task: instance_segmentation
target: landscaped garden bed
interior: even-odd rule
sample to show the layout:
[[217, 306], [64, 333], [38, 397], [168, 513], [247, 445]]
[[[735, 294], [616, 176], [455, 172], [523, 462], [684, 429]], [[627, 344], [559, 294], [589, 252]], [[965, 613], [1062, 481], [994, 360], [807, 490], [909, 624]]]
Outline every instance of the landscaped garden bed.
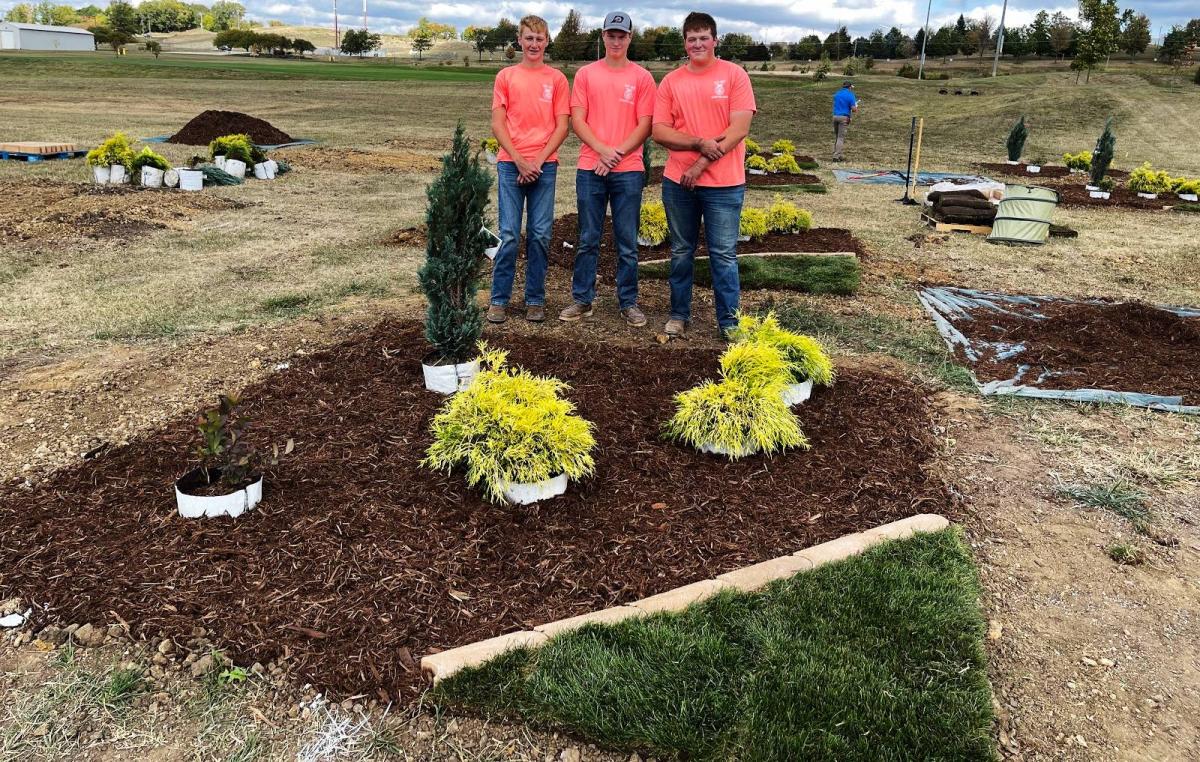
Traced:
[[953, 320], [953, 327], [969, 340], [978, 358], [969, 357], [961, 343], [954, 346], [956, 356], [973, 370], [980, 383], [1012, 379], [1047, 390], [1099, 389], [1120, 392], [1183, 397], [1183, 404], [1200, 404], [1200, 317], [1187, 317], [1143, 303], [1082, 302], [1038, 297], [1034, 300], [1006, 300], [1001, 309], [988, 309], [968, 318]]
[[[1027, 171], [1028, 164], [1024, 162], [1014, 165], [998, 162], [983, 162], [975, 165], [989, 174], [1021, 178], [1033, 182], [1041, 180], [1075, 177], [1082, 182], [1086, 181], [1088, 177], [1086, 172], [1073, 174], [1069, 167], [1058, 165], [1041, 165], [1039, 173], [1031, 173]], [[1129, 177], [1129, 172], [1109, 167], [1105, 175], [1116, 180], [1123, 180]]]
[[240, 411], [252, 425], [246, 437], [261, 448], [292, 438], [295, 450], [265, 471], [267, 489], [260, 504], [240, 517], [191, 520], [178, 517], [171, 482], [195, 465], [192, 417], [29, 487], [0, 486], [0, 542], [17, 562], [5, 570], [0, 597], [19, 596], [37, 605], [34, 624], [127, 621], [136, 636], [185, 635], [205, 626], [228, 655], [243, 665], [285, 656], [297, 677], [339, 696], [361, 693], [408, 702], [422, 689], [416, 661], [423, 654], [633, 600], [916, 513], [958, 514], [954, 498], [928, 468], [937, 450], [925, 393], [899, 377], [848, 368], [796, 410], [811, 449], [728, 461], [664, 439], [663, 426], [675, 409], [674, 395], [716, 375], [716, 350], [673, 346], [614, 358], [609, 346], [503, 335], [512, 363], [572, 385], [564, 394], [595, 427], [595, 473], [552, 501], [523, 507], [491, 504], [458, 473], [444, 474], [419, 465], [430, 443], [429, 425], [446, 398], [423, 388], [420, 359], [428, 350], [418, 324], [389, 322], [354, 340], [308, 357], [245, 391]]
[[[795, 174], [781, 173], [758, 175], [747, 173], [746, 178], [746, 184], [748, 188], [773, 188], [779, 190], [783, 190], [793, 187], [802, 188], [814, 192], [824, 192], [825, 188], [819, 176], [806, 173]], [[650, 170], [648, 184], [650, 186], [662, 184], [663, 168], [659, 166], [653, 166]]]
[[[770, 289], [799, 291], [804, 293], [850, 295], [856, 292], [860, 282], [860, 267], [855, 255], [789, 254], [771, 254], [765, 255], [745, 254], [738, 257], [739, 280], [742, 289]], [[639, 264], [639, 273], [642, 278], [668, 279], [670, 271], [670, 260], [659, 260]], [[701, 286], [711, 286], [711, 274], [708, 258], [696, 258], [693, 268], [694, 281]]]

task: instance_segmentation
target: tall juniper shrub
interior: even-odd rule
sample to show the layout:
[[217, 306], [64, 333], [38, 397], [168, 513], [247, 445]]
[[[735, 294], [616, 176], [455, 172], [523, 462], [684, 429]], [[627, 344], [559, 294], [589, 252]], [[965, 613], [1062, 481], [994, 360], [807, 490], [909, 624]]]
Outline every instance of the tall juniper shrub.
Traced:
[[1006, 144], [1008, 160], [1014, 162], [1019, 161], [1028, 134], [1025, 125], [1025, 118], [1023, 115], [1018, 122], [1014, 124], [1007, 139]]
[[1092, 155], [1091, 168], [1091, 184], [1098, 187], [1105, 176], [1114, 156], [1115, 142], [1115, 137], [1112, 131], [1112, 118], [1110, 117], [1106, 122], [1105, 128], [1098, 140], [1097, 145]]
[[425, 335], [435, 349], [427, 362], [444, 363], [461, 363], [473, 359], [477, 355], [476, 345], [482, 330], [481, 311], [476, 301], [482, 254], [490, 243], [488, 234], [484, 232], [484, 216], [491, 180], [490, 174], [480, 165], [477, 155], [471, 153], [462, 121], [457, 124], [452, 150], [444, 156], [441, 175], [427, 188], [427, 243], [426, 260], [418, 272], [419, 282], [428, 302]]

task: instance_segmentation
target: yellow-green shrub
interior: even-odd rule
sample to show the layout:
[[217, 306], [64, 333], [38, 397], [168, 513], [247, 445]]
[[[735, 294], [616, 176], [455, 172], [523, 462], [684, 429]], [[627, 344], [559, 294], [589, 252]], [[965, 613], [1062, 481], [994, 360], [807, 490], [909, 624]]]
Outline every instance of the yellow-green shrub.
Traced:
[[1146, 162], [1140, 167], [1131, 172], [1127, 187], [1131, 190], [1136, 192], [1158, 194], [1171, 192], [1173, 183], [1169, 174], [1164, 171], [1153, 170], [1150, 163]]
[[641, 206], [639, 224], [638, 237], [656, 246], [665, 240], [669, 232], [665, 208], [661, 202], [646, 202]]
[[789, 331], [781, 326], [773, 312], [769, 312], [764, 316], [740, 315], [734, 334], [735, 346], [743, 343], [770, 346], [779, 351], [785, 360], [790, 383], [800, 383], [811, 379], [815, 385], [826, 386], [831, 385], [836, 377], [831, 359], [820, 342], [809, 336]]
[[1082, 151], [1077, 154], [1064, 153], [1063, 158], [1065, 165], [1070, 169], [1090, 171], [1092, 155], [1090, 151]]
[[746, 149], [747, 155], [753, 155], [761, 153], [761, 146], [755, 141], [749, 138], [745, 138], [744, 143]]
[[143, 167], [148, 166], [164, 171], [171, 168], [169, 163], [165, 157], [155, 152], [148, 147], [144, 147], [141, 151], [136, 154], [132, 162], [132, 169], [137, 170]]
[[773, 232], [800, 232], [809, 230], [813, 223], [812, 215], [807, 211], [784, 199], [777, 194], [767, 212], [767, 219], [768, 229]]
[[499, 147], [498, 140], [494, 137], [485, 138], [481, 143], [481, 147], [486, 151], [493, 153], [498, 153]]
[[87, 153], [85, 157], [86, 164], [93, 167], [102, 166], [122, 165], [127, 170], [131, 171], [135, 155], [129, 138], [122, 132], [117, 131], [98, 146]]
[[740, 236], [755, 239], [765, 237], [769, 231], [767, 220], [767, 212], [763, 209], [752, 207], [744, 207], [741, 214], [739, 228]]
[[244, 162], [248, 165], [252, 164], [255, 150], [252, 142], [249, 136], [245, 134], [231, 134], [216, 138], [210, 144], [210, 158], [214, 158], [218, 155], [224, 155], [227, 160], [236, 160]]
[[490, 350], [481, 342], [482, 369], [469, 386], [451, 397], [431, 423], [433, 440], [422, 463], [425, 467], [448, 472], [459, 466], [465, 467], [468, 486], [482, 486], [487, 499], [497, 502], [503, 501], [503, 490], [507, 483], [538, 483], [564, 473], [571, 479], [579, 479], [594, 472], [594, 461], [590, 453], [595, 445], [591, 423], [574, 414], [574, 404], [557, 396], [570, 387], [555, 378], [536, 377], [518, 368], [505, 368], [506, 352]]
[[795, 153], [795, 147], [793, 141], [782, 139], [773, 142], [771, 147], [773, 152], [777, 154], [782, 154], [791, 155]]
[[765, 172], [769, 171], [769, 165], [767, 160], [761, 156], [757, 155], [750, 155], [746, 161], [746, 167], [749, 169]]
[[768, 163], [769, 171], [775, 173], [796, 174], [800, 174], [800, 169], [794, 157], [790, 154], [780, 154], [772, 158]]
[[1172, 191], [1178, 194], [1200, 194], [1200, 179], [1191, 179], [1184, 177], [1177, 177], [1172, 180]]

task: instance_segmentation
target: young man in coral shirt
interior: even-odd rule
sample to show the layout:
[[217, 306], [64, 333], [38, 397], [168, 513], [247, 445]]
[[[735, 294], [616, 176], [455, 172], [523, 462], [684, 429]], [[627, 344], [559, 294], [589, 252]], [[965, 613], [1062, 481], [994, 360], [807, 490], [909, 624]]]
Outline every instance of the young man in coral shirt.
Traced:
[[722, 337], [735, 325], [740, 293], [736, 248], [745, 187], [745, 142], [756, 106], [749, 77], [741, 67], [714, 57], [718, 34], [715, 21], [709, 14], [693, 12], [686, 17], [682, 28], [689, 64], [667, 74], [660, 83], [653, 119], [653, 139], [668, 150], [662, 193], [670, 231], [672, 258], [670, 271], [671, 313], [664, 330], [668, 336], [683, 336], [690, 320], [694, 260], [701, 221], [705, 228], [718, 326]]
[[523, 51], [522, 62], [501, 70], [495, 81], [492, 106], [492, 130], [500, 146], [498, 168], [498, 211], [501, 243], [494, 262], [488, 322], [499, 323], [505, 322], [515, 274], [523, 211], [527, 210], [525, 294], [526, 318], [534, 323], [544, 320], [544, 286], [547, 264], [547, 254], [553, 221], [557, 150], [567, 136], [569, 112], [569, 85], [563, 73], [545, 64], [543, 58], [549, 38], [547, 23], [538, 16], [527, 16], [520, 21], [518, 41]]
[[601, 29], [607, 56], [580, 69], [575, 78], [571, 101], [571, 125], [582, 142], [576, 177], [577, 200], [579, 213], [579, 246], [575, 258], [571, 304], [559, 314], [560, 320], [572, 322], [592, 315], [598, 257], [605, 211], [611, 203], [615, 246], [617, 250], [616, 278], [618, 309], [631, 326], [644, 326], [648, 321], [638, 306], [637, 237], [644, 180], [643, 143], [650, 134], [655, 94], [654, 79], [646, 69], [627, 59], [632, 27], [628, 13], [614, 12], [608, 14]]

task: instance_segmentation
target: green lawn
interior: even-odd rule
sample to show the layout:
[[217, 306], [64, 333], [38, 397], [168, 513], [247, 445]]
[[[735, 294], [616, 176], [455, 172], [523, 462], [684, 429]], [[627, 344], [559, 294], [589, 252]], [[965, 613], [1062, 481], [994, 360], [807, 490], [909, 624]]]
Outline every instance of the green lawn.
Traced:
[[[860, 270], [857, 257], [851, 256], [798, 255], [779, 255], [775, 256], [744, 256], [737, 259], [741, 286], [746, 289], [783, 289], [815, 294], [853, 295], [860, 283]], [[644, 277], [667, 279], [670, 267], [669, 262], [658, 262], [639, 265], [639, 274]], [[700, 285], [711, 286], [711, 275], [708, 258], [697, 258], [694, 265], [694, 281]]]
[[983, 644], [984, 622], [978, 601], [980, 588], [970, 554], [958, 529], [951, 529], [878, 546], [862, 556], [803, 573], [753, 594], [723, 593], [684, 612], [585, 628], [553, 639], [542, 650], [517, 650], [446, 680], [435, 689], [435, 702], [558, 727], [608, 747], [709, 760], [995, 760], [991, 728], [993, 717]]

